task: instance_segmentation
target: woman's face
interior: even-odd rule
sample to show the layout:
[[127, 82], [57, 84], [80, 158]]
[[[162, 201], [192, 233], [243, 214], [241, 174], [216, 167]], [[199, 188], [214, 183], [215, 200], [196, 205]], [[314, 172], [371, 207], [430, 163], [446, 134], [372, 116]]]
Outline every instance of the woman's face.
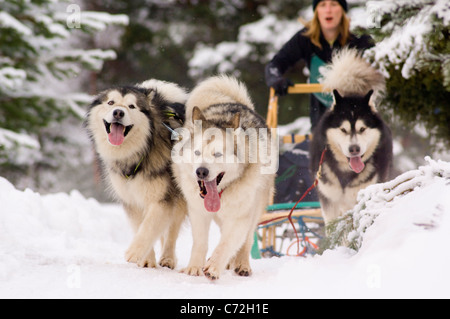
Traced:
[[318, 12], [318, 17], [321, 27], [323, 31], [329, 31], [338, 29], [342, 19], [343, 13], [343, 9], [337, 1], [326, 0], [319, 2], [316, 9]]

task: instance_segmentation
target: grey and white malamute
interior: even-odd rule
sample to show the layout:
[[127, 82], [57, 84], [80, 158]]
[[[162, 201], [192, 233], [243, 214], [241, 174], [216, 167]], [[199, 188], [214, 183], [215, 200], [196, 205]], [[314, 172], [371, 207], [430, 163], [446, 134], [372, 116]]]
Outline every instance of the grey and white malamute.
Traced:
[[[255, 229], [262, 213], [272, 197], [274, 178], [277, 167], [270, 162], [274, 154], [276, 162], [278, 154], [272, 149], [271, 136], [263, 118], [257, 114], [245, 86], [234, 78], [225, 76], [218, 76], [206, 80], [198, 85], [192, 92], [186, 104], [186, 120], [182, 139], [174, 148], [173, 165], [176, 178], [187, 200], [189, 217], [193, 234], [193, 246], [189, 265], [181, 271], [190, 275], [198, 276], [203, 274], [212, 280], [217, 279], [228, 265], [240, 276], [247, 276], [251, 274], [249, 259]], [[206, 262], [209, 229], [212, 219], [218, 224], [221, 230], [221, 239], [211, 256]]]
[[142, 267], [157, 267], [153, 247], [158, 238], [164, 237], [164, 246], [159, 265], [174, 269], [176, 263], [175, 252], [175, 244], [180, 226], [187, 212], [185, 200], [178, 190], [172, 177], [171, 162], [171, 133], [167, 127], [175, 128], [181, 126], [184, 115], [184, 104], [187, 98], [185, 90], [172, 83], [155, 80], [150, 80], [138, 85], [108, 89], [98, 95], [91, 105], [85, 121], [85, 125], [103, 165], [104, 174], [115, 195], [123, 204], [135, 232], [135, 236], [126, 254], [127, 261], [136, 263]]
[[323, 82], [325, 88], [333, 91], [335, 102], [329, 111], [324, 114], [314, 131], [310, 152], [311, 164], [311, 170], [315, 175], [318, 171], [322, 153], [327, 147], [318, 185], [318, 192], [324, 218], [326, 223], [342, 215], [355, 206], [358, 191], [372, 184], [387, 180], [392, 163], [392, 139], [390, 130], [377, 112], [374, 101], [384, 86], [384, 78], [354, 50], [344, 49], [333, 58], [332, 62], [323, 73], [324, 77]]

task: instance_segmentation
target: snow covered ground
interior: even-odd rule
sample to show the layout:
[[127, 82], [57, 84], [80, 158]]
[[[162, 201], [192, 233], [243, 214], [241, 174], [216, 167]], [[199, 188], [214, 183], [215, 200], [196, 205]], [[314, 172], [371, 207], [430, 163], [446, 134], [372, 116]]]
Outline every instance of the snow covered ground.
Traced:
[[[132, 236], [125, 214], [118, 205], [103, 205], [92, 199], [85, 199], [77, 190], [67, 194], [40, 195], [29, 190], [20, 191], [0, 177], [0, 298], [246, 298], [450, 298], [450, 163], [430, 160], [427, 165], [405, 175], [405, 179], [417, 180], [413, 191], [397, 195], [383, 206], [378, 205], [377, 218], [364, 234], [361, 247], [358, 252], [345, 248], [326, 251], [323, 255], [305, 258], [288, 257], [252, 260], [253, 276], [245, 279], [227, 271], [219, 281], [212, 283], [203, 277], [190, 277], [168, 269], [143, 269], [125, 262], [123, 256]], [[177, 270], [187, 265], [191, 246], [190, 223], [186, 223], [182, 230], [177, 249], [179, 260]], [[219, 237], [217, 227], [211, 229], [211, 251]]]

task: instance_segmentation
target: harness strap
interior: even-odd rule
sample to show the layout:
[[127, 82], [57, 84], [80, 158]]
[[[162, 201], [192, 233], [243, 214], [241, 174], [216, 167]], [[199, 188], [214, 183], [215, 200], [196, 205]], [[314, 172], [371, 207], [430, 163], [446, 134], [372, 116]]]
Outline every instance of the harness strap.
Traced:
[[[132, 177], [136, 175], [139, 170], [144, 158], [144, 156], [143, 156], [135, 167], [133, 171], [129, 173], [128, 174], [124, 172], [123, 174], [126, 179], [130, 179]], [[176, 140], [181, 141], [182, 137], [179, 133], [174, 130], [168, 125], [163, 122], [162, 123], [172, 134], [172, 140]], [[165, 114], [167, 117], [172, 118], [170, 117], [180, 120], [180, 119], [176, 113], [168, 111]]]
[[140, 168], [140, 164], [141, 165], [144, 158], [144, 156], [143, 156], [135, 167], [136, 168], [132, 171], [134, 172], [128, 173], [130, 174], [123, 173], [125, 178], [128, 179], [129, 179], [134, 176], [136, 175]]
[[168, 125], [163, 122], [162, 124], [170, 131], [172, 135], [171, 134], [171, 139], [174, 140], [179, 141], [183, 138], [182, 137], [179, 133], [174, 130]]
[[310, 187], [297, 202], [292, 208], [288, 216], [288, 219], [295, 232], [295, 233], [297, 240], [297, 251], [299, 255], [300, 247], [300, 240], [298, 236], [298, 233], [292, 220], [292, 216], [293, 212], [298, 204], [305, 198], [308, 193], [318, 185], [319, 180], [322, 176], [322, 165], [324, 161], [326, 150], [327, 152], [327, 147], [325, 147], [321, 155], [321, 158], [319, 163], [319, 167], [317, 172], [315, 181], [313, 183]]
[[292, 220], [292, 216], [293, 212], [299, 203], [305, 198], [307, 194], [315, 188], [318, 184], [319, 180], [322, 176], [322, 166], [325, 158], [325, 154], [327, 150], [326, 146], [321, 155], [321, 159], [320, 159], [318, 171], [316, 175], [315, 181], [313, 183], [296, 203], [292, 208], [288, 216], [283, 216], [275, 218], [259, 223], [259, 225], [264, 225], [280, 219], [283, 219], [288, 218], [289, 221], [295, 232], [295, 233], [297, 240], [297, 251], [299, 256], [300, 248], [300, 240], [298, 234], [298, 233]]

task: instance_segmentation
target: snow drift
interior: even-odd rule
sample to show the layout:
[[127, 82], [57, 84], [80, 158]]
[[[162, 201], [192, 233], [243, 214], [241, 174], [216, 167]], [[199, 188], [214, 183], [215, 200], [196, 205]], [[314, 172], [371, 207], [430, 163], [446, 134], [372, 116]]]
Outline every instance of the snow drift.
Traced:
[[[450, 262], [450, 163], [428, 159], [427, 165], [406, 173], [390, 183], [375, 185], [360, 193], [360, 201], [353, 214], [357, 222], [352, 238], [358, 242], [359, 251], [341, 247], [325, 251], [324, 255], [304, 258], [292, 257], [252, 260], [253, 276], [245, 279], [227, 271], [214, 285], [203, 277], [191, 277], [166, 269], [143, 269], [125, 262], [123, 256], [132, 236], [125, 214], [118, 205], [103, 205], [92, 199], [86, 199], [77, 191], [66, 194], [41, 195], [30, 190], [19, 191], [5, 179], [0, 178], [0, 298], [257, 298], [413, 298], [450, 298]], [[178, 270], [187, 265], [192, 243], [188, 221], [178, 240]], [[216, 227], [211, 229], [211, 251], [220, 237]], [[403, 191], [392, 184], [409, 185]]]

